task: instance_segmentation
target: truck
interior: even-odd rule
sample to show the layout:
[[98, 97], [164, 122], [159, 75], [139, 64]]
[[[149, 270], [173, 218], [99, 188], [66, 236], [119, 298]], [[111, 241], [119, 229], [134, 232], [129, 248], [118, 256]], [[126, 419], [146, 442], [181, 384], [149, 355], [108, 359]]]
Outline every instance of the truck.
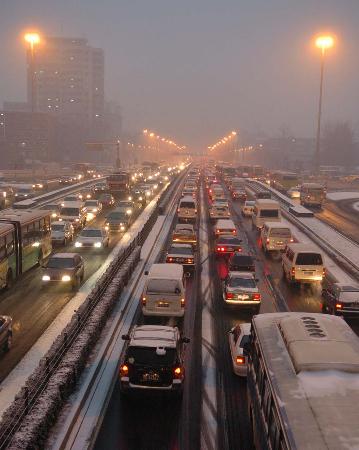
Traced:
[[324, 201], [326, 197], [326, 191], [324, 186], [318, 183], [303, 183], [300, 188], [300, 205], [305, 206], [317, 207], [321, 208]]
[[113, 173], [107, 177], [107, 181], [109, 192], [117, 199], [127, 199], [130, 194], [131, 184], [131, 177], [129, 173], [122, 170], [120, 170]]

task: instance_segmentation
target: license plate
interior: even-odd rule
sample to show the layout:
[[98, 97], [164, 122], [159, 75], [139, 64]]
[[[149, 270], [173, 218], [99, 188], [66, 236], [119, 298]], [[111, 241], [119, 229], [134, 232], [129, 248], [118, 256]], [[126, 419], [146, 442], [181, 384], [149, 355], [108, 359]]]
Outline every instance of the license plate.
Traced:
[[146, 382], [151, 381], [158, 381], [159, 379], [159, 374], [157, 373], [152, 372], [148, 373], [144, 373], [142, 376], [142, 381]]
[[312, 271], [304, 271], [304, 274], [309, 275], [313, 275], [314, 272]]
[[234, 250], [232, 247], [228, 247], [227, 246], [226, 251], [231, 252], [235, 251]]
[[158, 307], [169, 307], [169, 302], [161, 301], [160, 300], [157, 304]]
[[250, 297], [248, 295], [244, 294], [240, 294], [237, 296], [239, 300], [246, 300]]

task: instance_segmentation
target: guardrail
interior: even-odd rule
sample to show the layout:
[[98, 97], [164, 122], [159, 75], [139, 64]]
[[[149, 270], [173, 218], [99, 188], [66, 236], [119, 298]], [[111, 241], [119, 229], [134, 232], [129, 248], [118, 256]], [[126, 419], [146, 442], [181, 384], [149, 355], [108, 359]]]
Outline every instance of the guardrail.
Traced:
[[[272, 193], [276, 197], [279, 202], [288, 208], [288, 210], [283, 210], [285, 216], [307, 235], [341, 267], [357, 280], [359, 282], [359, 267], [355, 264], [345, 255], [341, 251], [334, 247], [326, 241], [307, 225], [305, 224], [289, 210], [293, 204], [281, 194], [273, 189], [268, 188], [261, 183], [256, 181], [251, 181], [251, 187], [258, 186], [262, 189], [266, 189]], [[337, 234], [359, 249], [357, 243], [330, 227]]]
[[[40, 361], [39, 365], [21, 389], [13, 402], [3, 415], [0, 425], [0, 449], [11, 448], [27, 448], [41, 446], [45, 439], [49, 428], [55, 421], [59, 409], [74, 388], [89, 354], [113, 307], [123, 288], [127, 283], [140, 256], [140, 248], [148, 236], [157, 219], [159, 211], [159, 204], [163, 198], [169, 198], [171, 193], [175, 190], [183, 177], [179, 176], [174, 182], [168, 185], [149, 218], [127, 247], [120, 251], [96, 284], [82, 305], [75, 313], [70, 322], [56, 339], [47, 353]], [[32, 412], [36, 413], [30, 423], [26, 423], [28, 416]], [[21, 433], [21, 429], [26, 426], [31, 429], [31, 433], [28, 428], [24, 433], [26, 437]], [[102, 314], [96, 314], [98, 308], [102, 308]], [[81, 333], [85, 333], [84, 337], [80, 338]], [[70, 348], [73, 353], [68, 354]]]

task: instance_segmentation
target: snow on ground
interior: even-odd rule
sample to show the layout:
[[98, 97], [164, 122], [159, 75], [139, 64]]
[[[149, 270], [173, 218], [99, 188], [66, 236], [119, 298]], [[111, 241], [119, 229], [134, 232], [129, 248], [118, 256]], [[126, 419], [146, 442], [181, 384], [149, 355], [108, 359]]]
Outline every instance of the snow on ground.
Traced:
[[81, 287], [78, 292], [66, 305], [52, 323], [26, 354], [24, 357], [3, 381], [0, 385], [0, 417], [13, 400], [15, 396], [23, 385], [28, 377], [37, 367], [40, 360], [49, 349], [55, 339], [62, 331], [70, 320], [74, 312], [84, 301], [98, 280], [105, 271], [117, 253], [128, 244], [147, 220], [156, 204], [157, 198], [150, 202], [134, 223], [131, 228], [124, 236], [108, 256], [106, 260], [99, 270], [94, 273]]
[[340, 192], [342, 191], [338, 192], [331, 192], [326, 194], [327, 199], [334, 201], [338, 201], [352, 199], [359, 199], [359, 191], [345, 192]]

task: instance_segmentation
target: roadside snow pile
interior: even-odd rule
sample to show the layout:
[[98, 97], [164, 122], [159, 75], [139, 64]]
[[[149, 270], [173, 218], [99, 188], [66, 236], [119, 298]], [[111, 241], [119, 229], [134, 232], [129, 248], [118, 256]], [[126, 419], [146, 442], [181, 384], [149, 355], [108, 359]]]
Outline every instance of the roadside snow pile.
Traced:
[[[27, 381], [12, 404], [4, 414], [0, 427], [0, 437], [7, 428], [28, 409], [32, 398], [38, 392], [44, 390], [37, 398], [35, 404], [23, 420], [20, 429], [13, 436], [9, 448], [15, 450], [22, 448], [41, 448], [47, 436], [49, 430], [56, 420], [59, 412], [64, 402], [73, 391], [87, 360], [88, 356], [99, 336], [123, 288], [127, 283], [140, 259], [141, 246], [137, 246], [123, 262], [118, 269], [117, 273], [113, 274], [114, 266], [119, 261], [115, 259], [100, 279], [81, 307], [74, 314], [71, 321], [57, 338], [50, 349], [37, 368]], [[94, 303], [97, 297], [97, 305], [91, 308]], [[123, 254], [118, 256], [123, 259]]]
[[334, 201], [348, 200], [353, 199], [359, 199], [359, 191], [349, 192], [343, 192], [339, 191], [341, 192], [331, 192], [326, 194], [327, 199]]

